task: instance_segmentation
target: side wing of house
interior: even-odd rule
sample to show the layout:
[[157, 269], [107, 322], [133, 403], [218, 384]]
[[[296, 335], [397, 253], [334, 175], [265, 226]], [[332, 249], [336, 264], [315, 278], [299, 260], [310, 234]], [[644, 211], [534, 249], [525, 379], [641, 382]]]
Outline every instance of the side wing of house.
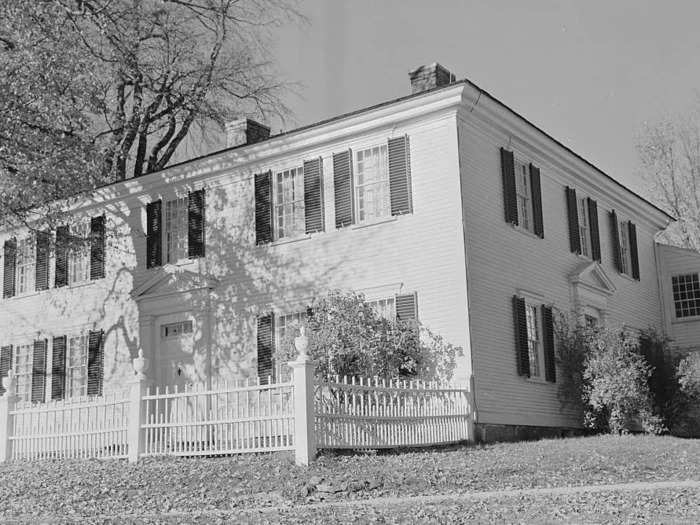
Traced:
[[554, 326], [558, 319], [639, 329], [661, 326], [653, 235], [666, 224], [666, 216], [615, 183], [500, 104], [489, 97], [467, 90], [465, 108], [458, 121], [462, 191], [465, 223], [472, 357], [479, 424], [554, 427], [578, 426], [576, 415], [561, 405], [557, 395], [557, 368], [554, 356]]

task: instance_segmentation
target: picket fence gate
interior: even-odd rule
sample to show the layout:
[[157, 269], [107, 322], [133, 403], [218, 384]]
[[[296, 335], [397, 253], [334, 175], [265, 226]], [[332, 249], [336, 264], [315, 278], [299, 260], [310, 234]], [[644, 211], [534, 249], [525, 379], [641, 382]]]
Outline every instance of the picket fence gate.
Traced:
[[193, 456], [293, 450], [298, 464], [308, 464], [320, 449], [368, 449], [427, 446], [473, 440], [473, 407], [470, 389], [447, 384], [338, 377], [319, 382], [314, 381], [314, 366], [301, 351], [299, 358], [291, 363], [292, 380], [280, 382], [249, 380], [243, 383], [223, 383], [206, 388], [200, 385], [182, 390], [151, 388], [144, 372], [147, 363], [142, 354], [134, 360], [135, 375], [129, 390], [89, 399], [56, 401], [35, 405], [17, 402], [14, 397], [14, 374], [3, 378], [5, 393], [0, 399], [0, 461], [58, 458], [127, 458], [132, 462], [143, 456], [164, 455]]

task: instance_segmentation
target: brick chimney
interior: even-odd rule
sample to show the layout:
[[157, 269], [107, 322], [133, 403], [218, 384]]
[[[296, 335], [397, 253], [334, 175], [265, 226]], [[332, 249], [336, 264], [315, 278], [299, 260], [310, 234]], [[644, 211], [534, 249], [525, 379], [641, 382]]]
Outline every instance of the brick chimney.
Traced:
[[410, 71], [409, 76], [411, 84], [412, 93], [416, 93], [442, 86], [447, 85], [455, 81], [455, 75], [438, 63], [420, 66]]
[[225, 128], [227, 141], [225, 145], [229, 148], [237, 146], [253, 144], [268, 139], [270, 135], [270, 128], [255, 121], [248, 118], [240, 118], [226, 123]]

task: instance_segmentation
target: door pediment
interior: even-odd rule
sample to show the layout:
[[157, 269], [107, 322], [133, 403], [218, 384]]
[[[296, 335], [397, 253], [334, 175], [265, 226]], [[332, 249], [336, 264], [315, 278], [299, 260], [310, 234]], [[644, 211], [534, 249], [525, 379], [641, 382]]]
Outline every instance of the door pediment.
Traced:
[[217, 280], [183, 268], [173, 265], [165, 265], [154, 275], [133, 291], [132, 295], [137, 302], [145, 299], [192, 292], [205, 289], [213, 289], [219, 284]]
[[598, 262], [594, 261], [582, 263], [570, 276], [569, 279], [574, 289], [583, 288], [589, 291], [607, 296], [613, 295], [617, 288]]

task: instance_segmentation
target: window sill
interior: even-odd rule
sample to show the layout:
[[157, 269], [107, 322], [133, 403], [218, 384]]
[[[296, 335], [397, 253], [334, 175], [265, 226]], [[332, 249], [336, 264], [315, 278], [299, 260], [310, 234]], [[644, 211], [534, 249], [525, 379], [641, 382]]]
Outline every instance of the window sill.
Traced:
[[530, 377], [529, 378], [525, 378], [526, 381], [530, 383], [537, 384], [545, 384], [543, 385], [551, 384], [553, 385], [557, 383], [555, 383], [547, 381], [545, 378], [541, 378], [537, 377], [536, 378]]
[[72, 289], [76, 289], [86, 287], [92, 285], [95, 281], [99, 280], [97, 279], [93, 280], [90, 280], [84, 281], [66, 286], [60, 288]]
[[281, 238], [268, 244], [271, 246], [276, 246], [294, 243], [306, 240], [311, 239], [312, 235], [310, 234], [303, 234], [305, 235], [295, 237], [285, 238]]
[[687, 316], [689, 317], [678, 318], [674, 317], [674, 319], [670, 321], [673, 324], [682, 324], [686, 323], [699, 322], [700, 320], [700, 316]]
[[623, 278], [632, 282], [640, 282], [640, 280], [636, 279], [629, 275], [618, 271], [618, 275]]
[[511, 224], [511, 226], [514, 230], [519, 232], [522, 234], [537, 240], [543, 240], [543, 238], [533, 232], [522, 227], [518, 225]]
[[384, 224], [392, 222], [396, 222], [398, 220], [398, 216], [390, 216], [386, 217], [353, 225], [349, 228], [353, 230], [366, 228], [371, 227], [377, 225]]
[[16, 294], [10, 297], [5, 298], [5, 300], [12, 299], [20, 299], [32, 297], [40, 295], [43, 292], [48, 290], [42, 290], [40, 291], [25, 292], [20, 294]]

